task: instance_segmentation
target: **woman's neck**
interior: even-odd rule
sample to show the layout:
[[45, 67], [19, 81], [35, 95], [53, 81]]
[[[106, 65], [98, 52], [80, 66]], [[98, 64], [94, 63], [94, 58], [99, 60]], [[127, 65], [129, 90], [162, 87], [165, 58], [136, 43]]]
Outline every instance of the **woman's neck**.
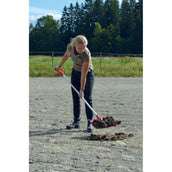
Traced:
[[79, 55], [78, 51], [77, 53], [75, 46], [74, 49], [74, 51], [75, 55]]

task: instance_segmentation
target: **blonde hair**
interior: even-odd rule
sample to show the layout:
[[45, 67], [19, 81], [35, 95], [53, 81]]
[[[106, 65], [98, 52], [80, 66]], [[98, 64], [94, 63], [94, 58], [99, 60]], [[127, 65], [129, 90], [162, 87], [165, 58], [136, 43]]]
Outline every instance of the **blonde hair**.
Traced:
[[75, 46], [76, 45], [86, 45], [87, 47], [88, 43], [87, 38], [86, 37], [82, 35], [80, 35], [76, 36], [76, 37], [72, 39], [71, 43], [72, 47], [72, 50]]

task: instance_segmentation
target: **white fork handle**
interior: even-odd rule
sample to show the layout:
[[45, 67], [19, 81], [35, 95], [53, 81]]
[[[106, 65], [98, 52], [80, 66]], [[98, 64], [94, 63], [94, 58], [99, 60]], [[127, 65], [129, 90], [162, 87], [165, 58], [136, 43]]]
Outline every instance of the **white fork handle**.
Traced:
[[[95, 111], [89, 104], [85, 99], [83, 96], [82, 99], [91, 110], [96, 116], [98, 115]], [[79, 92], [71, 83], [67, 77], [63, 74], [63, 76], [68, 82], [75, 91], [78, 95], [79, 93]]]

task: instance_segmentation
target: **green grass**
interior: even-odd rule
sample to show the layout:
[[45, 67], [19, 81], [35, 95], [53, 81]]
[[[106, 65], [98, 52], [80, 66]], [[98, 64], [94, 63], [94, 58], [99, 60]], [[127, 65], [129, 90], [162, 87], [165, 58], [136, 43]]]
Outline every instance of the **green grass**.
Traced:
[[[113, 76], [120, 77], [118, 76], [125, 77], [142, 77], [143, 75], [143, 60], [142, 58], [134, 57], [122, 57], [118, 58], [112, 57], [102, 57], [100, 66], [100, 58], [98, 57], [92, 57], [92, 64], [93, 62], [95, 76], [105, 76], [105, 77], [109, 76]], [[29, 59], [29, 76], [32, 77], [44, 77], [61, 76], [54, 69], [54, 67], [60, 64], [62, 57], [54, 57], [53, 68], [52, 65], [52, 57], [48, 56], [30, 56]], [[63, 67], [63, 70], [66, 76], [70, 76], [71, 75], [72, 65], [72, 60], [69, 58], [66, 62]]]

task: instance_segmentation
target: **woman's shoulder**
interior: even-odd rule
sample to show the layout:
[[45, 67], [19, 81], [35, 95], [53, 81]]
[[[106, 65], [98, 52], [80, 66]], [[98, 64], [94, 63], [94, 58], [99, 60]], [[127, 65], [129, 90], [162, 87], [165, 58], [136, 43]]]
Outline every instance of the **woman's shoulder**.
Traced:
[[83, 54], [83, 59], [88, 61], [89, 60], [91, 59], [91, 54], [88, 48], [86, 47]]
[[70, 42], [67, 46], [67, 50], [70, 51], [72, 50], [72, 44]]
[[85, 48], [84, 53], [88, 55], [90, 54], [90, 50], [86, 47]]

